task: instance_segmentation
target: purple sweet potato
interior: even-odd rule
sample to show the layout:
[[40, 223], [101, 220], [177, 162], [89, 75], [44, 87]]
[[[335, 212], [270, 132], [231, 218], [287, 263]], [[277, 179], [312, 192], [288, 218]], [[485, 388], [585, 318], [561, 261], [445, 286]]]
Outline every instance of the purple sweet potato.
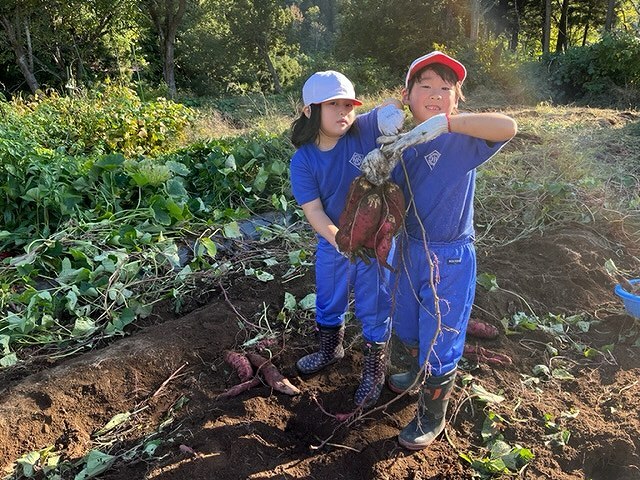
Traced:
[[245, 355], [235, 352], [226, 350], [223, 357], [226, 363], [232, 367], [237, 374], [241, 382], [245, 382], [253, 378], [254, 376], [253, 368], [249, 360]]
[[504, 354], [498, 353], [479, 346], [465, 344], [463, 354], [468, 359], [493, 365], [502, 366], [512, 365], [512, 361], [510, 357]]
[[266, 383], [275, 390], [288, 395], [296, 395], [300, 393], [300, 390], [296, 387], [285, 377], [278, 370], [271, 362], [271, 361], [255, 353], [248, 353], [247, 356], [250, 361], [258, 370], [264, 378]]
[[471, 318], [468, 323], [466, 333], [477, 338], [488, 339], [494, 339], [498, 337], [499, 333], [498, 328], [493, 325], [487, 323], [476, 319]]

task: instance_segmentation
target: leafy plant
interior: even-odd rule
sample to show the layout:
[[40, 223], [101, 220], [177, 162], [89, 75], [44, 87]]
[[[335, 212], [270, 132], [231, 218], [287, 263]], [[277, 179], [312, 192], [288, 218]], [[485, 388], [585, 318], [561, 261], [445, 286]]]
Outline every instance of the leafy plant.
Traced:
[[477, 457], [471, 453], [460, 453], [460, 457], [472, 466], [480, 478], [488, 479], [498, 475], [516, 473], [526, 466], [534, 457], [533, 453], [528, 449], [517, 445], [511, 446], [505, 441], [501, 431], [505, 422], [504, 418], [494, 412], [489, 411], [486, 416], [483, 425], [481, 435], [487, 451], [487, 456]]

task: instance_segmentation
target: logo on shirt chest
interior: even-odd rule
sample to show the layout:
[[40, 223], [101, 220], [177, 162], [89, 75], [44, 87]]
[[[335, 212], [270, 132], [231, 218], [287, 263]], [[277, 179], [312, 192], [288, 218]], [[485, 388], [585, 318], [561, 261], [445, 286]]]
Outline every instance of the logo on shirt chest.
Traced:
[[427, 164], [432, 171], [434, 167], [435, 167], [438, 161], [441, 156], [441, 153], [436, 150], [435, 150], [430, 153], [424, 156], [424, 159]]
[[354, 153], [349, 162], [350, 163], [356, 167], [356, 168], [361, 169], [361, 165], [363, 160], [364, 160], [364, 155], [363, 155], [359, 153]]

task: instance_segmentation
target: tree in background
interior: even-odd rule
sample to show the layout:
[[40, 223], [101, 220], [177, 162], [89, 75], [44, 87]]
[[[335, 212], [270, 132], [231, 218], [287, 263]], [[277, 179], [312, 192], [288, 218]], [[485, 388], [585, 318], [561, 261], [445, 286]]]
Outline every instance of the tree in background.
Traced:
[[232, 2], [226, 17], [231, 33], [231, 42], [246, 58], [251, 63], [258, 67], [257, 71], [247, 72], [250, 76], [261, 75], [265, 68], [274, 90], [278, 93], [282, 92], [282, 84], [275, 60], [279, 56], [288, 56], [291, 48], [296, 49], [296, 45], [287, 45], [285, 39], [293, 18], [291, 11], [282, 0], [239, 0]]
[[163, 78], [167, 86], [170, 98], [175, 98], [177, 92], [175, 76], [175, 49], [177, 32], [185, 13], [187, 6], [187, 0], [141, 0], [141, 5], [144, 11], [149, 17], [154, 25], [157, 36], [163, 63]]
[[137, 20], [134, 0], [7, 0], [0, 8], [0, 21], [3, 31], [4, 42], [9, 45], [15, 56], [17, 65], [31, 91], [35, 93], [42, 83], [72, 90], [78, 86], [101, 76], [119, 77], [123, 65], [130, 64], [128, 53], [137, 39]]
[[15, 61], [27, 84], [33, 94], [39, 89], [39, 83], [35, 75], [33, 51], [31, 43], [30, 22], [31, 15], [36, 11], [37, 2], [23, 1], [11, 1], [7, 0], [0, 7], [0, 25], [3, 29], [4, 43], [8, 45], [12, 51], [15, 57]]

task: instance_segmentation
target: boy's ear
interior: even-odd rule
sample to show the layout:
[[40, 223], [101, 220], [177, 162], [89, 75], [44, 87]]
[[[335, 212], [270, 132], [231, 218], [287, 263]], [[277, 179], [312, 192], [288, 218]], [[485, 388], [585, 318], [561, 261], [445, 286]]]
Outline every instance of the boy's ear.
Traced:
[[302, 111], [304, 115], [308, 118], [310, 118], [311, 113], [311, 109], [310, 106], [305, 106]]
[[409, 95], [409, 91], [405, 88], [403, 88], [401, 92], [402, 99], [402, 103], [405, 105], [408, 105], [409, 103], [409, 98], [408, 100]]

